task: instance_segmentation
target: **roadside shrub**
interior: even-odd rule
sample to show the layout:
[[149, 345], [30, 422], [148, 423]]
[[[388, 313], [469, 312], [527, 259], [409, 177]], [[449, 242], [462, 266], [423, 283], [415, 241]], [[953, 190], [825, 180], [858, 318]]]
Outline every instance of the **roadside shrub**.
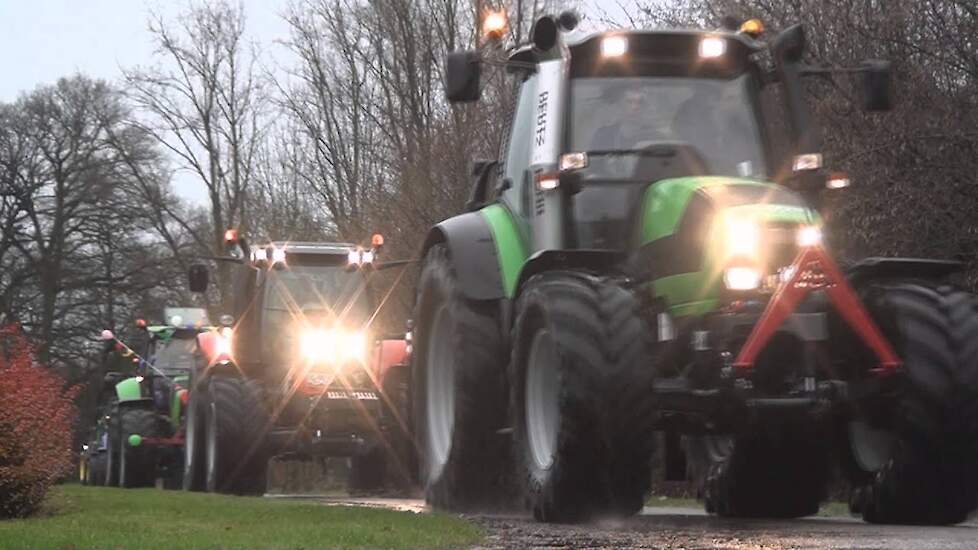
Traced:
[[34, 349], [17, 325], [8, 325], [0, 328], [0, 518], [25, 517], [38, 508], [51, 485], [72, 469], [72, 425], [75, 415], [73, 400], [75, 389], [65, 390], [62, 379], [49, 369], [36, 363]]

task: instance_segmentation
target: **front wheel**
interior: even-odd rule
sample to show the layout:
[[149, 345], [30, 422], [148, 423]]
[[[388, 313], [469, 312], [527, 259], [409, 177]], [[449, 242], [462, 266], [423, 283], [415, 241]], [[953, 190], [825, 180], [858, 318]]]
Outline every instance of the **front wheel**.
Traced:
[[206, 480], [206, 491], [248, 495], [262, 495], [266, 488], [267, 452], [265, 434], [269, 428], [269, 417], [261, 397], [261, 389], [256, 382], [232, 376], [214, 376], [208, 384], [205, 434]]
[[498, 432], [505, 426], [505, 362], [495, 304], [477, 302], [466, 298], [459, 287], [447, 248], [436, 244], [427, 254], [419, 282], [416, 309], [415, 349], [412, 358], [412, 395], [414, 431], [419, 439], [421, 476], [427, 501], [435, 507], [458, 511], [492, 508], [508, 503], [507, 462], [505, 440]]
[[978, 300], [972, 295], [947, 286], [931, 286], [913, 282], [887, 282], [868, 285], [862, 292], [867, 308], [904, 362], [902, 383], [875, 403], [860, 403], [860, 413], [846, 427], [850, 450], [846, 465], [854, 492], [850, 500], [852, 510], [869, 522], [907, 524], [951, 524], [963, 521], [978, 503], [978, 475], [975, 470], [978, 459]]
[[160, 437], [162, 433], [158, 416], [151, 410], [132, 408], [121, 411], [120, 419], [122, 424], [122, 435], [120, 443], [119, 486], [124, 488], [145, 487], [153, 486], [155, 482], [157, 463], [157, 454], [154, 448], [143, 444], [133, 437], [137, 435], [139, 439]]
[[511, 414], [514, 424], [514, 450], [527, 503], [538, 520], [550, 522], [575, 522], [602, 515], [625, 516], [640, 511], [651, 482], [652, 424], [651, 399], [653, 370], [648, 342], [648, 328], [640, 316], [636, 297], [615, 282], [576, 273], [548, 273], [529, 279], [517, 304], [517, 318], [513, 333], [514, 349], [509, 369], [512, 383]]
[[828, 483], [828, 448], [825, 437], [814, 423], [804, 422], [793, 425], [764, 427], [755, 427], [751, 433], [736, 435], [710, 435], [686, 437], [687, 461], [698, 493], [703, 499], [707, 512], [729, 517], [796, 518], [817, 513]]

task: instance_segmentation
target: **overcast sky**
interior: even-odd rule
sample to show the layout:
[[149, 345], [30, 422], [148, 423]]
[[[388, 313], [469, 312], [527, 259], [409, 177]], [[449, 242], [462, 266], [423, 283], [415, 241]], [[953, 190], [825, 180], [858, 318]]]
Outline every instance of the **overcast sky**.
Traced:
[[[178, 0], [0, 0], [0, 67], [4, 76], [0, 82], [0, 101], [8, 102], [40, 85], [53, 83], [60, 77], [78, 73], [112, 81], [118, 80], [121, 68], [153, 63], [153, 46], [147, 30], [147, 17], [151, 10], [171, 19], [187, 6], [186, 2]], [[279, 15], [288, 4], [288, 0], [243, 0], [247, 16], [247, 29], [250, 37], [266, 47], [286, 36], [288, 28]], [[634, 0], [585, 0], [585, 14], [607, 11], [613, 15], [621, 12], [620, 4], [632, 7]], [[176, 182], [177, 190], [190, 200], [201, 202], [205, 196], [200, 185], [186, 174], [180, 174]]]

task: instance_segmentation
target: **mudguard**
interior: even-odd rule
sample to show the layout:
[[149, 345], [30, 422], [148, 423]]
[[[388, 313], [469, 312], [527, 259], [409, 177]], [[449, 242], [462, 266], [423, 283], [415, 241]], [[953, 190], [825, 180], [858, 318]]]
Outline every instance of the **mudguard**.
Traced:
[[378, 385], [382, 386], [385, 379], [390, 370], [396, 368], [409, 365], [410, 355], [408, 348], [407, 341], [402, 339], [390, 339], [380, 341], [377, 346], [376, 357], [374, 364], [375, 369], [374, 373], [378, 381]]
[[516, 289], [521, 289], [526, 281], [534, 275], [546, 271], [558, 269], [570, 269], [587, 271], [599, 274], [611, 273], [624, 260], [625, 254], [619, 251], [596, 249], [570, 249], [566, 250], [551, 250], [541, 251], [530, 257], [521, 270]]
[[871, 280], [894, 278], [909, 278], [940, 279], [964, 269], [964, 264], [958, 261], [895, 257], [891, 258], [879, 257], [869, 257], [857, 262], [846, 269], [846, 274], [851, 284], [855, 285]]
[[198, 348], [204, 359], [205, 365], [209, 368], [219, 363], [223, 364], [230, 363], [232, 360], [230, 353], [230, 343], [226, 341], [226, 337], [217, 330], [211, 330], [197, 335], [197, 342]]
[[500, 299], [506, 296], [497, 256], [496, 246], [489, 223], [481, 212], [472, 212], [450, 218], [433, 227], [426, 238], [422, 252], [422, 259], [432, 245], [443, 243], [447, 246], [460, 288], [467, 298], [475, 300], [491, 300]]

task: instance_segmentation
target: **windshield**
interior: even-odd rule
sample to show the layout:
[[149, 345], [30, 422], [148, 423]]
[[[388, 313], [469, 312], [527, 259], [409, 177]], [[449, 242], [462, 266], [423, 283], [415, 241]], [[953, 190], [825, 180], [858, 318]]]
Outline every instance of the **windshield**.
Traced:
[[184, 371], [189, 370], [193, 367], [194, 359], [194, 353], [196, 349], [196, 340], [194, 335], [187, 338], [180, 338], [174, 337], [168, 341], [157, 343], [155, 355], [153, 359], [153, 365], [157, 368], [166, 373], [173, 371]]
[[352, 329], [359, 329], [367, 322], [372, 312], [363, 275], [358, 271], [348, 271], [338, 266], [307, 266], [299, 265], [280, 270], [273, 270], [269, 272], [264, 303], [263, 342], [267, 342], [271, 350], [285, 351], [293, 348], [293, 340], [302, 321], [319, 325], [338, 325]]
[[745, 74], [730, 80], [697, 78], [651, 77], [574, 78], [571, 82], [571, 110], [568, 151], [592, 153], [584, 178], [647, 179], [639, 168], [642, 156], [649, 156], [650, 147], [656, 151], [650, 154], [662, 157], [670, 149], [699, 159], [695, 163], [706, 165], [692, 173], [763, 178], [765, 170], [762, 141], [749, 91], [749, 74]]

